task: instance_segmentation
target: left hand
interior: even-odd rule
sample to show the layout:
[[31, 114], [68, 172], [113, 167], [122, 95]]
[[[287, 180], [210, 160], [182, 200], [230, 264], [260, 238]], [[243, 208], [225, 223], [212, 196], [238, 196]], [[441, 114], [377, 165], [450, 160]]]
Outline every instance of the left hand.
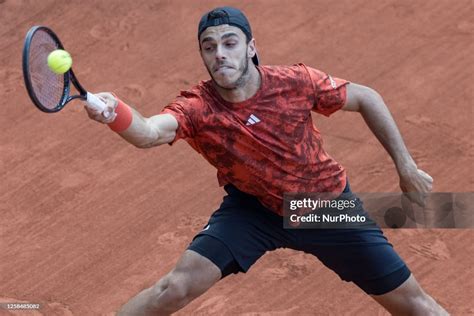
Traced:
[[406, 193], [406, 195], [411, 201], [416, 203], [421, 206], [425, 206], [425, 200], [428, 195], [432, 190], [433, 182], [433, 178], [428, 174], [422, 170], [416, 168], [412, 172], [400, 174], [400, 187], [402, 191]]

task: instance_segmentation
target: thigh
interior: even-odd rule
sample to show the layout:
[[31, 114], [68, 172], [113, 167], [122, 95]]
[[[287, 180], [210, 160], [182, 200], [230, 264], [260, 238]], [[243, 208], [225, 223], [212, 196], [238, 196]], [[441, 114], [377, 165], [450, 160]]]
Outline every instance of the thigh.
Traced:
[[397, 288], [383, 295], [372, 295], [372, 298], [375, 300], [393, 315], [449, 315], [447, 311], [436, 302], [432, 297], [425, 293], [412, 274], [408, 279]]
[[306, 236], [306, 241], [300, 244], [300, 250], [313, 254], [326, 266], [335, 272], [343, 281], [353, 282], [368, 294], [375, 295], [379, 295], [387, 293], [398, 287], [410, 277], [410, 271], [402, 259], [396, 252], [393, 247], [388, 241], [380, 229], [374, 229], [364, 230], [360, 229], [348, 230], [340, 229], [338, 230], [323, 230], [305, 231], [301, 232]]
[[342, 280], [353, 282], [368, 294], [379, 295], [387, 293], [398, 287], [409, 278], [411, 272], [384, 235], [380, 228], [369, 216], [363, 206], [363, 202], [346, 187], [344, 199], [354, 200], [356, 204], [350, 210], [352, 215], [359, 215], [366, 218], [367, 222], [357, 228], [321, 229], [303, 229], [297, 230], [298, 240], [295, 248], [315, 255], [322, 263], [335, 272]]
[[186, 250], [180, 258], [177, 263], [174, 269], [173, 268], [173, 272], [192, 275], [191, 278], [200, 281], [204, 281], [208, 280], [212, 281], [220, 277], [220, 272], [216, 265], [210, 261], [206, 258], [195, 252], [190, 250]]
[[226, 245], [220, 240], [210, 235], [202, 234], [196, 236], [189, 246], [188, 245], [188, 250], [196, 253], [206, 258], [212, 262], [219, 270], [221, 279], [233, 273], [237, 273], [241, 271], [241, 267], [235, 259], [232, 253]]

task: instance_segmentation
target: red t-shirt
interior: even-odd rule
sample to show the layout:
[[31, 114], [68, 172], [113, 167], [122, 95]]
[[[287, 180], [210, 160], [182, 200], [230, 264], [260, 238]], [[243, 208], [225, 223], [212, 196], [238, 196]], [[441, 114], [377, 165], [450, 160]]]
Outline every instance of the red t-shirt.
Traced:
[[231, 103], [224, 100], [214, 88], [211, 80], [204, 81], [188, 91], [184, 91], [161, 112], [171, 114], [177, 119], [179, 126], [173, 143], [179, 139], [184, 139], [211, 164], [217, 168], [217, 176], [220, 186], [231, 183], [242, 191], [256, 196], [263, 205], [278, 214], [283, 215], [283, 193], [305, 192], [318, 193], [322, 192], [341, 193], [346, 185], [346, 176], [344, 168], [324, 151], [321, 135], [314, 125], [310, 114], [311, 110], [327, 116], [340, 109], [345, 103], [347, 81], [332, 77], [318, 70], [300, 64], [291, 66], [258, 66], [261, 77], [261, 86], [257, 93], [249, 99], [238, 103]]

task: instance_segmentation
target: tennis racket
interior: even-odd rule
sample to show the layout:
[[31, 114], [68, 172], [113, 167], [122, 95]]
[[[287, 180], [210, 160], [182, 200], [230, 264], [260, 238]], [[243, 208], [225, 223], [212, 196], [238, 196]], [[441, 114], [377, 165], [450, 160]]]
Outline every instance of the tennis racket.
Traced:
[[[75, 99], [79, 99], [87, 101], [88, 106], [100, 112], [105, 111], [105, 103], [101, 101], [98, 97], [86, 91], [79, 82], [74, 74], [72, 68], [63, 74], [56, 74], [49, 69], [47, 62], [48, 55], [55, 50], [64, 48], [57, 35], [50, 29], [44, 26], [34, 26], [28, 32], [25, 39], [22, 62], [24, 79], [26, 88], [31, 99], [35, 106], [40, 110], [47, 113], [52, 113], [60, 111], [69, 102]], [[71, 96], [71, 82], [79, 93]]]

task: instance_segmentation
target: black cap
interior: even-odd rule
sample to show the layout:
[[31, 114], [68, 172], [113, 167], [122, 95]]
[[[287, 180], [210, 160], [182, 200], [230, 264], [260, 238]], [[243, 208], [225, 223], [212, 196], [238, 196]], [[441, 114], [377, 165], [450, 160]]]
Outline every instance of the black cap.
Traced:
[[[212, 10], [203, 15], [199, 23], [198, 30], [198, 42], [200, 37], [200, 36], [205, 29], [212, 26], [216, 26], [226, 24], [240, 28], [247, 37], [247, 40], [251, 40], [253, 38], [251, 28], [248, 20], [241, 10], [231, 7], [226, 7], [219, 7]], [[258, 57], [256, 53], [252, 59], [252, 60], [255, 65], [259, 64]]]

